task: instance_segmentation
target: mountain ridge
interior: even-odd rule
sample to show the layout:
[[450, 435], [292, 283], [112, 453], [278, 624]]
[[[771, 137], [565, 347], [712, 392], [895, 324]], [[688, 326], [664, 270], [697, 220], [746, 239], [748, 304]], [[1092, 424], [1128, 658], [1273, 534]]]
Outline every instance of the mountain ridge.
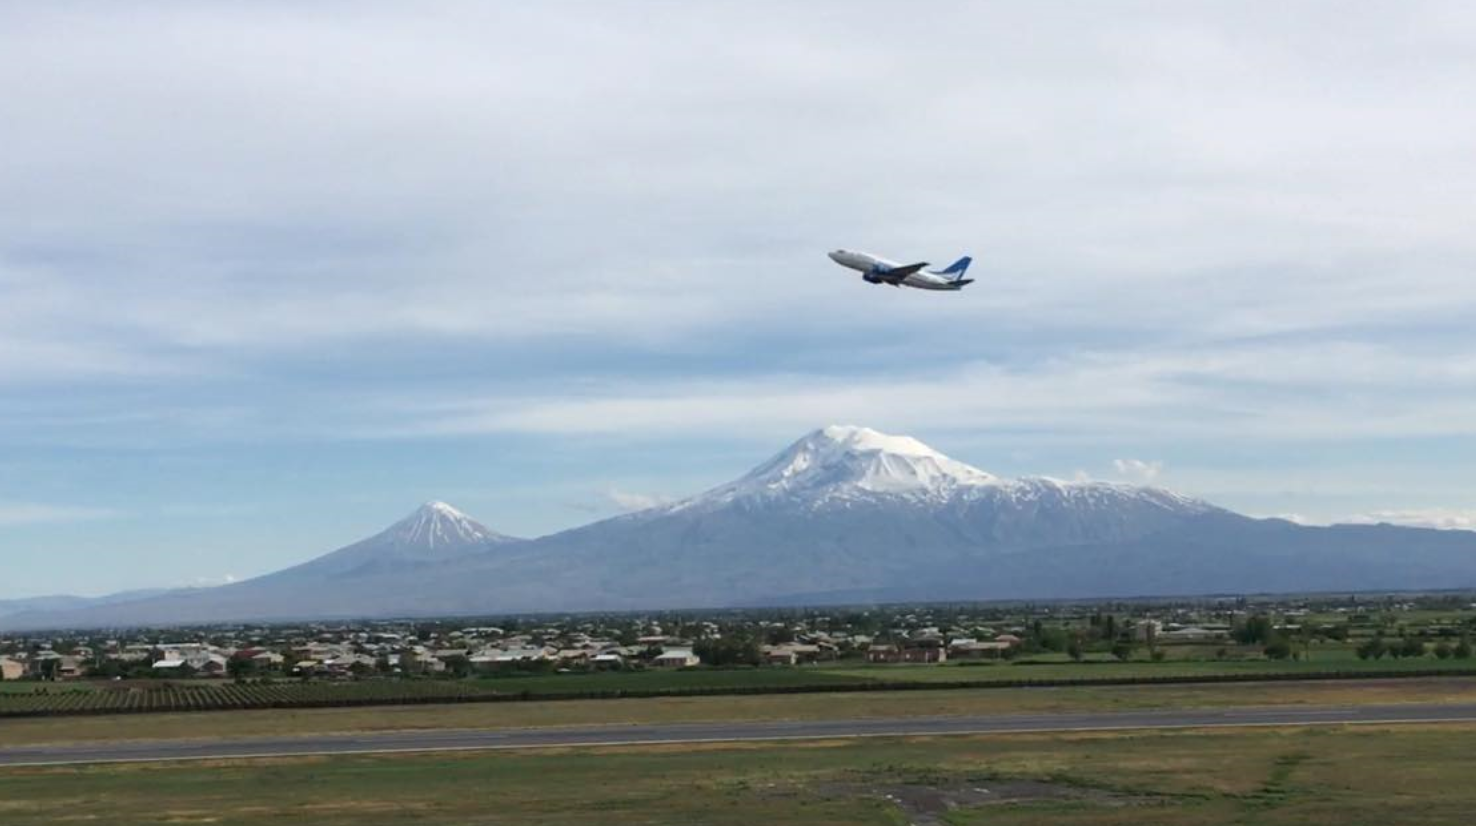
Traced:
[[120, 604], [0, 616], [0, 627], [76, 627], [262, 620], [717, 607], [847, 601], [864, 594], [877, 601], [1129, 596], [1285, 590], [1368, 590], [1476, 585], [1476, 533], [1381, 526], [1307, 527], [1280, 520], [1257, 520], [1163, 488], [1043, 477], [1005, 479], [950, 458], [913, 438], [837, 424], [810, 432], [737, 479], [682, 500], [532, 539], [505, 537], [441, 501], [427, 503], [379, 533], [289, 569], [197, 593], [176, 593]]

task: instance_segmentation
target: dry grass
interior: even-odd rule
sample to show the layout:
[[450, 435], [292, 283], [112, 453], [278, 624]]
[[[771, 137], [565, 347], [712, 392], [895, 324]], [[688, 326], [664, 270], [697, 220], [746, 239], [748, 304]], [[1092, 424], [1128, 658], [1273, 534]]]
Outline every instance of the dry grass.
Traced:
[[707, 744], [700, 748], [666, 746], [398, 756], [359, 756], [0, 771], [0, 820], [8, 826], [30, 826], [71, 821], [132, 825], [176, 821], [262, 826], [278, 824], [568, 824], [887, 824], [922, 819], [883, 797], [884, 790], [975, 787], [1029, 780], [1047, 789], [1091, 792], [968, 806], [941, 814], [949, 824], [1269, 824], [1465, 824], [1476, 805], [1476, 788], [1469, 781], [1469, 752], [1476, 724], [1287, 729], [1255, 729], [1059, 735], [1035, 734], [778, 744]]

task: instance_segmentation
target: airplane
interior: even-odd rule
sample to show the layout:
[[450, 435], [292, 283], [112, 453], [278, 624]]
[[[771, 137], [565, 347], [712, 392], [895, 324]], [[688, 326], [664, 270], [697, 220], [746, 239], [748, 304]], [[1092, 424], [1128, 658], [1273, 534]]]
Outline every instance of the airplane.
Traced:
[[864, 280], [874, 284], [889, 284], [895, 287], [903, 285], [920, 289], [943, 291], [958, 291], [975, 280], [963, 277], [972, 261], [970, 256], [964, 256], [943, 270], [923, 271], [928, 262], [903, 265], [863, 252], [840, 249], [828, 253], [829, 257], [838, 264], [861, 272]]

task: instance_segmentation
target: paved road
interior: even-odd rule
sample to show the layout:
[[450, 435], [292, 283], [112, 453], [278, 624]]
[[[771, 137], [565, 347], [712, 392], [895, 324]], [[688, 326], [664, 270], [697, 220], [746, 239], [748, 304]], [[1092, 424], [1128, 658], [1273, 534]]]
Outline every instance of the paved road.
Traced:
[[[1186, 709], [1123, 712], [762, 722], [732, 722], [488, 730], [441, 730], [290, 736], [214, 740], [130, 741], [111, 743], [0, 747], [0, 766], [10, 766], [319, 755], [596, 746], [611, 745], [946, 735], [1250, 726], [1293, 726], [1429, 722], [1476, 722], [1476, 704], [1400, 704], [1392, 705]], [[5, 731], [0, 723], [0, 744]]]

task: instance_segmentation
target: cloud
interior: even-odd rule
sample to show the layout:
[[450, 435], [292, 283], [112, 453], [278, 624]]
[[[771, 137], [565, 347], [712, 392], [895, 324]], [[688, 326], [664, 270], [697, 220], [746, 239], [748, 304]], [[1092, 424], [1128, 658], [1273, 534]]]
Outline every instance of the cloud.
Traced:
[[637, 511], [660, 506], [672, 502], [670, 498], [656, 495], [636, 493], [614, 489], [607, 491], [607, 498], [621, 509], [628, 511]]
[[[289, 361], [324, 344], [443, 338], [488, 342], [581, 338], [632, 345], [761, 335], [790, 328], [795, 307], [828, 306], [805, 324], [847, 334], [844, 345], [924, 327], [1087, 334], [1216, 337], [1279, 334], [1461, 314], [1476, 303], [1472, 245], [1460, 208], [1473, 181], [1467, 152], [1476, 117], [1460, 106], [1472, 81], [1460, 30], [1438, 4], [1348, 15], [1308, 9], [1266, 31], [1266, 18], [1198, 6], [1170, 12], [956, 6], [909, 14], [883, 4], [857, 4], [847, 15], [771, 3], [755, 14], [708, 8], [671, 13], [654, 27], [620, 3], [512, 9], [453, 3], [434, 18], [368, 3], [350, 24], [300, 9], [142, 7], [125, 16], [102, 9], [9, 11], [0, 44], [10, 163], [0, 159], [0, 186], [27, 209], [0, 234], [0, 354], [0, 381], [209, 372], [261, 358]], [[901, 254], [977, 253], [992, 307], [866, 289], [838, 274], [819, 253], [849, 237]], [[856, 169], [876, 191], [913, 191], [926, 210], [891, 198], [853, 198]], [[524, 31], [523, 42], [487, 51], [488, 33]], [[537, 47], [553, 39], [570, 44], [578, 60]], [[908, 44], [928, 48], [929, 61], [903, 60]], [[914, 117], [876, 121], [875, 111], [913, 111]], [[1056, 33], [1020, 42], [1018, 30]]]
[[1146, 461], [1138, 459], [1117, 459], [1112, 462], [1116, 473], [1120, 476], [1141, 482], [1151, 482], [1159, 476], [1163, 469], [1163, 463], [1159, 461]]
[[[1019, 430], [1047, 438], [1052, 434], [1078, 439], [1110, 434], [1155, 438], [1266, 439], [1325, 439], [1476, 435], [1476, 345], [1440, 355], [1366, 344], [1324, 344], [1314, 347], [1291, 343], [1187, 347], [1168, 354], [1152, 349], [1085, 351], [1024, 363], [968, 361], [911, 370], [905, 375], [794, 373], [755, 373], [727, 379], [695, 375], [676, 380], [660, 377], [565, 382], [556, 393], [514, 392], [504, 386], [495, 397], [421, 398], [385, 408], [385, 428], [360, 433], [393, 437], [493, 433], [589, 434], [713, 432], [770, 438], [788, 436], [833, 421], [863, 421], [888, 430]], [[1155, 474], [1150, 462], [1122, 466], [1118, 473]]]
[[110, 509], [7, 501], [0, 501], [0, 527], [49, 523], [61, 523], [113, 518], [121, 515], [118, 511]]
[[1378, 510], [1350, 517], [1347, 522], [1358, 524], [1371, 524], [1386, 523], [1409, 526], [1450, 530], [1476, 530], [1476, 509], [1441, 508], [1403, 509]]

